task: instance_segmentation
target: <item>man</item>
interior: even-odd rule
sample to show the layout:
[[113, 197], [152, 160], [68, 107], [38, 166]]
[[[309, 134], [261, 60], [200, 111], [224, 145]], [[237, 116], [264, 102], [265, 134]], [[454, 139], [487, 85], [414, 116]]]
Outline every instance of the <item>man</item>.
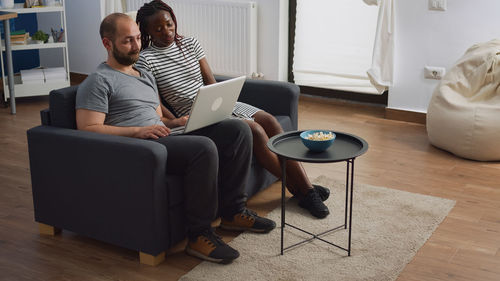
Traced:
[[239, 120], [229, 119], [186, 135], [169, 136], [170, 130], [165, 124], [185, 124], [185, 119], [167, 119], [162, 116], [156, 84], [151, 74], [133, 66], [138, 58], [141, 45], [141, 34], [135, 22], [125, 14], [116, 13], [108, 16], [101, 22], [100, 31], [102, 42], [108, 53], [107, 61], [99, 65], [96, 72], [92, 74], [79, 86], [76, 99], [76, 117], [78, 129], [101, 133], [140, 138], [158, 142], [166, 146], [168, 150], [167, 172], [181, 175], [184, 183], [185, 211], [188, 228], [188, 244], [185, 251], [189, 254], [213, 262], [228, 263], [238, 257], [239, 253], [221, 240], [214, 232], [210, 224], [216, 217], [217, 211], [221, 216], [221, 228], [267, 233], [276, 227], [273, 221], [260, 217], [254, 212], [246, 209], [246, 197], [244, 193], [244, 185], [248, 176], [252, 147], [251, 133], [247, 125]]

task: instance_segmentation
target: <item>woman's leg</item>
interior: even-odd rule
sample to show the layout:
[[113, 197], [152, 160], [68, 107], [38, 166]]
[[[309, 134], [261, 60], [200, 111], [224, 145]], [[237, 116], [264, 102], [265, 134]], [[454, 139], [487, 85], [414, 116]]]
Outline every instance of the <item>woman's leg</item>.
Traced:
[[[264, 111], [259, 111], [254, 116], [255, 122], [251, 121], [247, 121], [252, 131], [253, 137], [254, 152], [260, 164], [274, 175], [281, 178], [281, 167], [278, 156], [267, 148], [267, 143], [270, 137], [283, 132], [283, 129], [274, 116]], [[287, 163], [287, 187], [292, 194], [300, 196], [305, 194], [313, 187], [308, 178], [302, 165], [298, 162], [289, 160]]]
[[[246, 122], [250, 125], [254, 140], [254, 152], [260, 164], [277, 177], [281, 177], [281, 166], [278, 157], [267, 148], [267, 143], [270, 137], [283, 132], [282, 127], [273, 116], [268, 113], [263, 111], [259, 111], [253, 116], [256, 122], [250, 121]], [[290, 192], [299, 198], [299, 206], [308, 210], [314, 216], [318, 218], [325, 218], [329, 213], [328, 207], [323, 203], [318, 191], [318, 186], [314, 189], [306, 174], [304, 169], [300, 163], [296, 161], [287, 161], [286, 166], [287, 187]]]

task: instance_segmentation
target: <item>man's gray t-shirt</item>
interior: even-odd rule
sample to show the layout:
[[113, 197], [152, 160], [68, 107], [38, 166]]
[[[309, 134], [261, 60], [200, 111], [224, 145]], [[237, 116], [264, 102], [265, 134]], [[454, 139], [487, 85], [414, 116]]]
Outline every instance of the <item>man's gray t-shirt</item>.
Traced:
[[158, 125], [164, 125], [156, 111], [159, 104], [159, 96], [154, 77], [148, 72], [139, 68], [135, 68], [141, 73], [140, 77], [129, 75], [116, 70], [105, 63], [101, 63], [98, 67], [96, 72], [88, 76], [83, 83], [79, 85], [76, 98], [76, 109], [86, 109], [106, 113], [104, 124], [113, 126], [128, 127]]

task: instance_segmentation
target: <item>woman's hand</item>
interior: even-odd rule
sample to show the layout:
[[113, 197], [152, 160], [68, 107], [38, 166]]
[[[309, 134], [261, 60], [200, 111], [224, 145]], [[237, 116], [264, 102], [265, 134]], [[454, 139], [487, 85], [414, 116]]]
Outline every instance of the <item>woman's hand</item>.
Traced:
[[164, 122], [167, 127], [172, 128], [173, 128], [186, 125], [188, 118], [189, 120], [189, 115], [184, 115], [186, 116], [178, 117], [180, 118], [169, 119]]

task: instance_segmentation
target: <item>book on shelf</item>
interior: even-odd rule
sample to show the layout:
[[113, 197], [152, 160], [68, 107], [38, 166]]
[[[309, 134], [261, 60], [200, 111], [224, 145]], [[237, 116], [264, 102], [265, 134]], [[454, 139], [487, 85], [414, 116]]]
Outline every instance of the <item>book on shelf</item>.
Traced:
[[16, 35], [12, 35], [10, 36], [11, 42], [11, 44], [16, 44], [18, 45], [27, 44], [28, 36], [29, 38], [29, 33], [25, 32], [27, 33]]
[[11, 31], [10, 34], [13, 35], [24, 35], [26, 33], [25, 29], [19, 29], [21, 30]]

